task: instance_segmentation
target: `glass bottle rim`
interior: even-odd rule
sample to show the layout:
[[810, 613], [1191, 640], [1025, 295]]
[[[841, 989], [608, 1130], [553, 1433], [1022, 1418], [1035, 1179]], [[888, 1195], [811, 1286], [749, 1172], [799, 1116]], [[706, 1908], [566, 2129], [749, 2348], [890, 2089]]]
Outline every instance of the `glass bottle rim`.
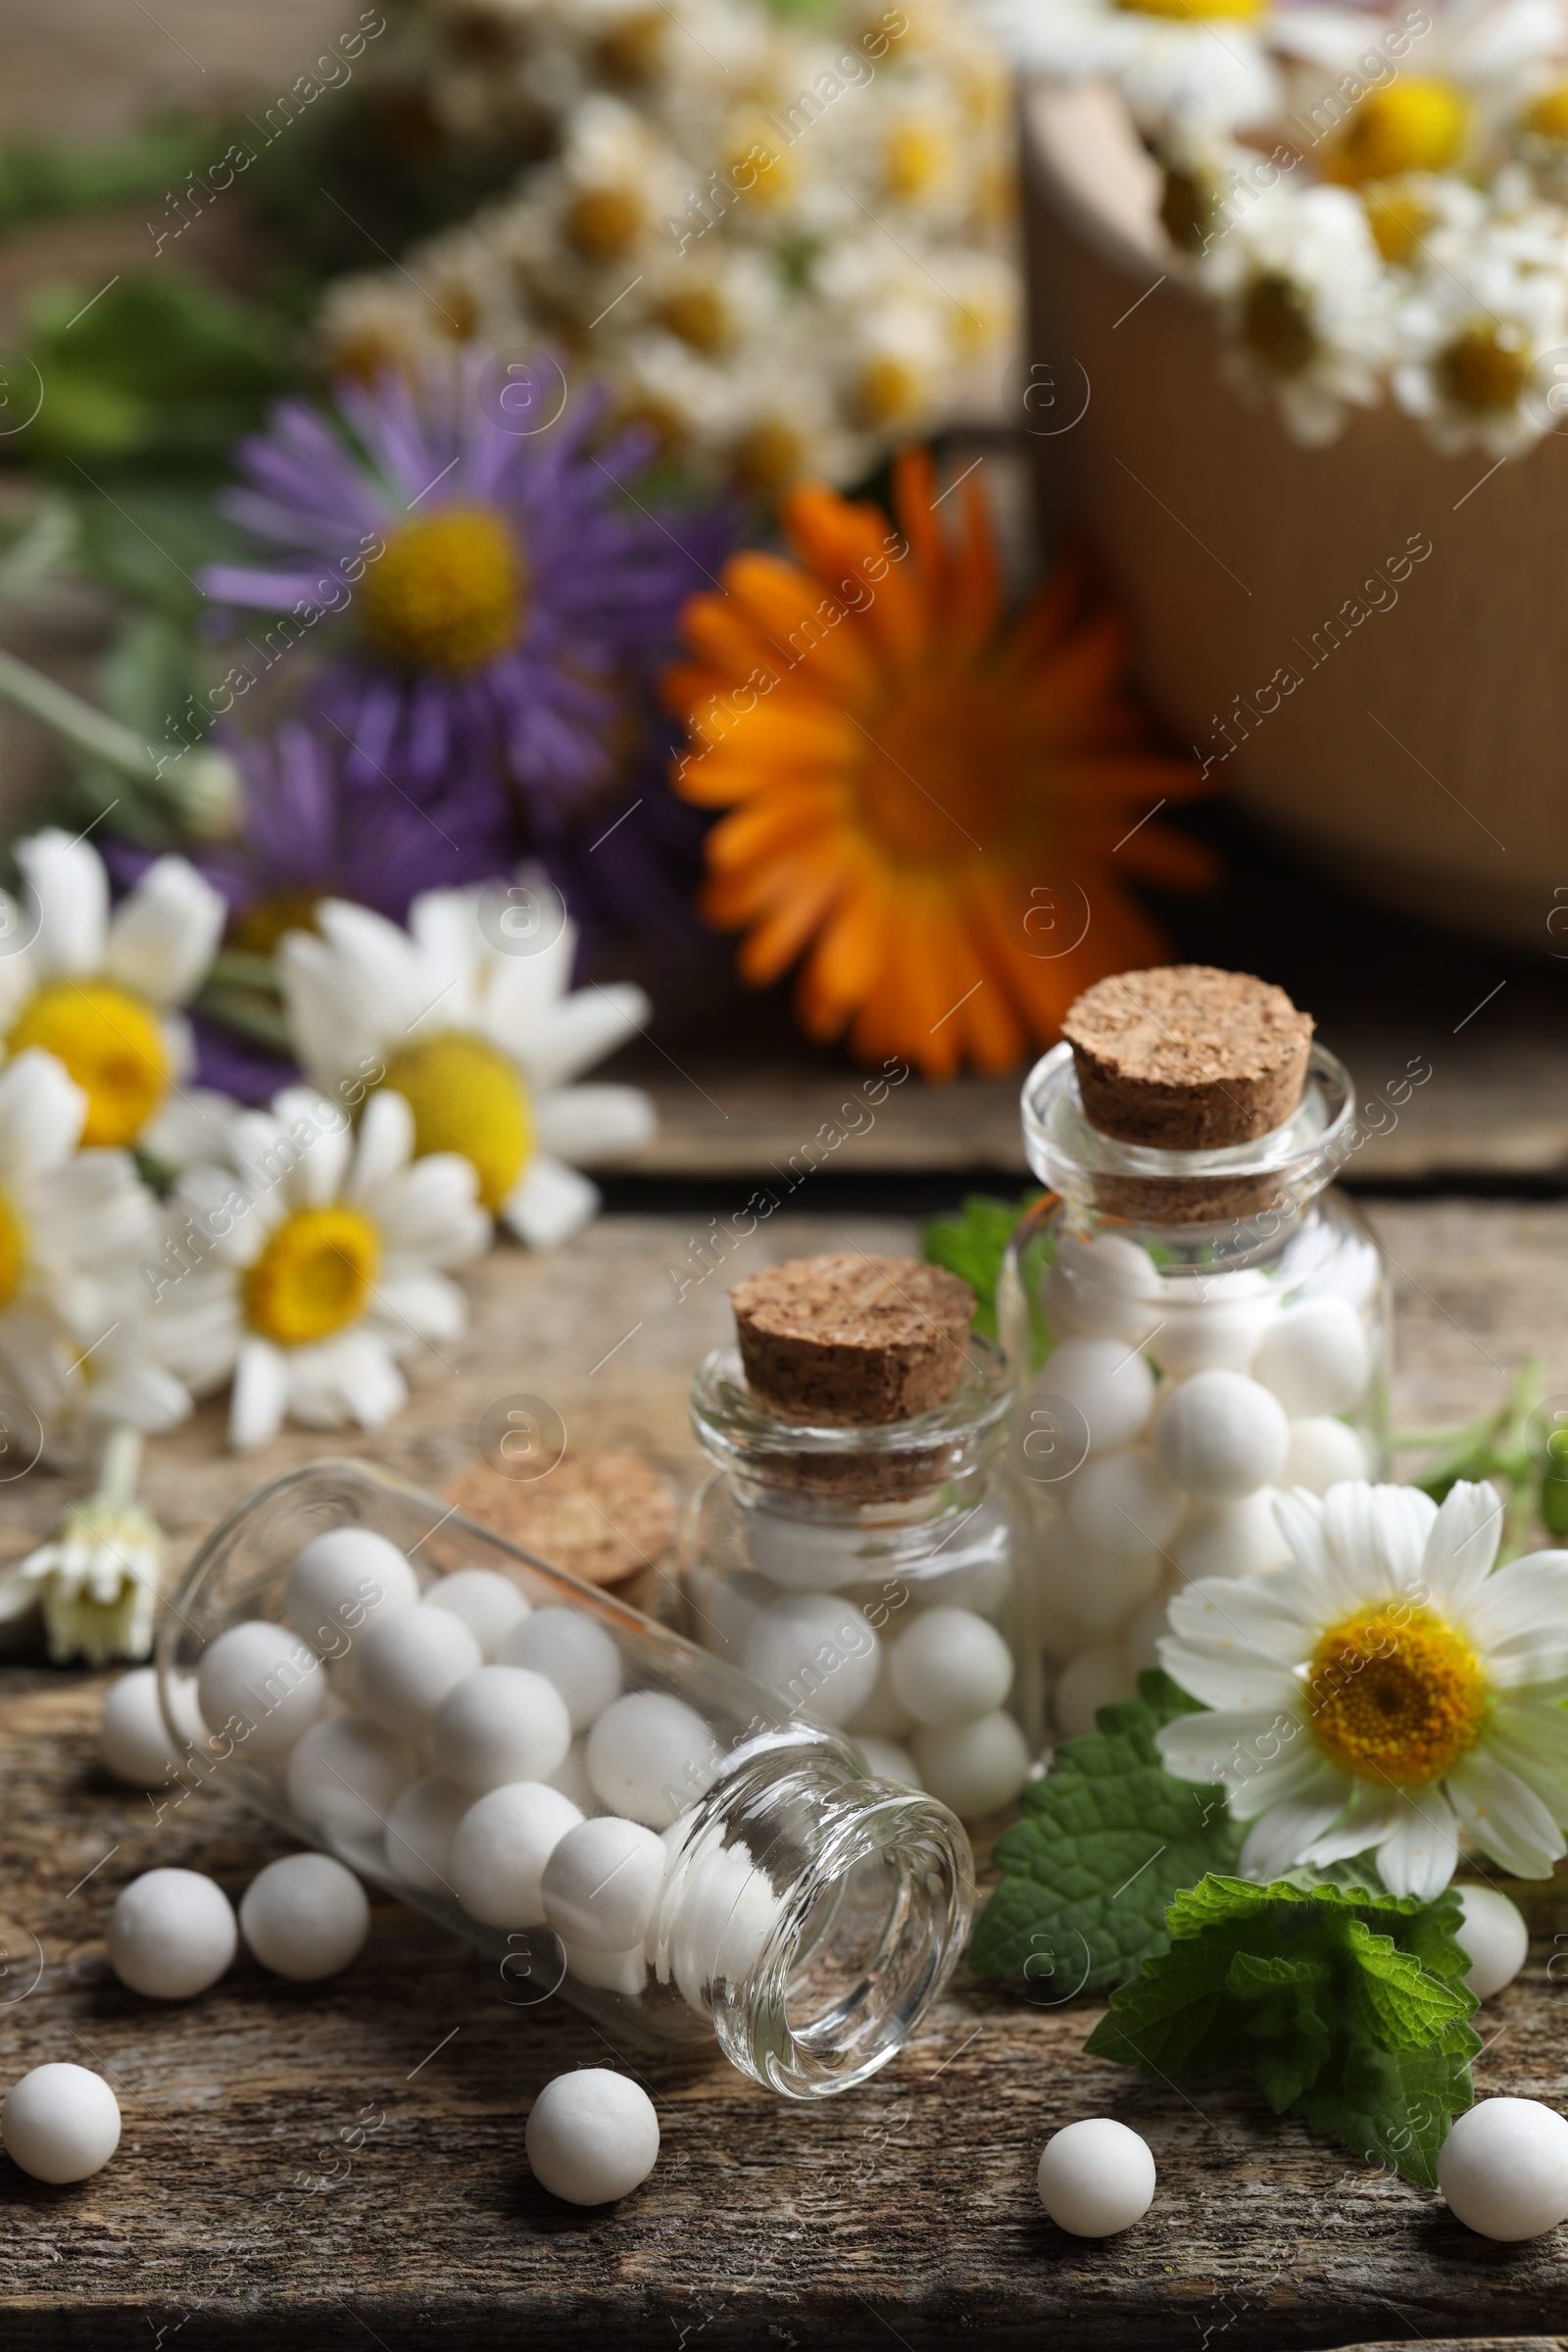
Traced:
[[972, 1331], [964, 1344], [964, 1370], [951, 1398], [933, 1410], [898, 1422], [844, 1425], [816, 1424], [785, 1418], [760, 1401], [745, 1381], [738, 1346], [732, 1343], [714, 1348], [702, 1361], [693, 1378], [690, 1395], [693, 1426], [709, 1457], [726, 1466], [740, 1466], [773, 1457], [929, 1457], [937, 1447], [949, 1461], [955, 1450], [983, 1446], [1004, 1429], [1011, 1404], [1011, 1385], [1005, 1357], [996, 1344]]
[[1329, 1184], [1346, 1158], [1356, 1116], [1352, 1083], [1348, 1067], [1328, 1049], [1315, 1041], [1310, 1050], [1301, 1101], [1288, 1122], [1241, 1145], [1201, 1150], [1172, 1150], [1125, 1142], [1095, 1126], [1084, 1110], [1071, 1045], [1064, 1042], [1050, 1050], [1030, 1070], [1021, 1089], [1020, 1103], [1026, 1155], [1033, 1173], [1054, 1192], [1071, 1195], [1102, 1175], [1188, 1183], [1197, 1178], [1224, 1179], [1274, 1178], [1285, 1197], [1301, 1200]]

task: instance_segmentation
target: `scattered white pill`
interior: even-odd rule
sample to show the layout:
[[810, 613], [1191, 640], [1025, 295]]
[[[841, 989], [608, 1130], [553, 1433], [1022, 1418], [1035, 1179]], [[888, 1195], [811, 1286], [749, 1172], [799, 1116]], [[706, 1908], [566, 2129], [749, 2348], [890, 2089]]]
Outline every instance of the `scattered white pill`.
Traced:
[[461, 1903], [476, 1920], [505, 1929], [519, 1930], [544, 1924], [546, 1915], [541, 1888], [542, 1874], [558, 1842], [584, 1820], [580, 1807], [557, 1788], [526, 1781], [496, 1788], [469, 1805], [459, 1823], [450, 1847], [450, 1880]]
[[1013, 1661], [1007, 1643], [987, 1620], [967, 1610], [948, 1607], [923, 1610], [898, 1636], [890, 1647], [889, 1678], [895, 1694], [919, 1724], [933, 1729], [971, 1721], [1002, 1706], [1013, 1682]]
[[1457, 2219], [1475, 2232], [1494, 2240], [1513, 2241], [1541, 2235], [1568, 2218], [1568, 2120], [1540, 2102], [1516, 2097], [1490, 2097], [1458, 2116], [1438, 2155], [1438, 2187]]
[[623, 1951], [608, 1953], [570, 1944], [562, 1939], [567, 1973], [580, 1984], [637, 1999], [643, 1993], [648, 1974], [648, 1963], [644, 1946], [641, 1942]]
[[1283, 1561], [1288, 1550], [1274, 1510], [1277, 1489], [1265, 1486], [1237, 1503], [1194, 1503], [1171, 1548], [1171, 1558], [1183, 1581], [1211, 1577], [1232, 1579], [1246, 1576]]
[[433, 1757], [438, 1771], [475, 1795], [512, 1782], [544, 1781], [564, 1762], [572, 1737], [566, 1701], [547, 1677], [523, 1667], [497, 1663], [469, 1672], [447, 1692], [434, 1719]]
[[645, 1824], [606, 1814], [570, 1827], [555, 1845], [540, 1879], [546, 1922], [572, 1948], [619, 1952], [640, 1943], [647, 1933], [663, 1879], [666, 1853], [662, 1838]]
[[354, 1657], [353, 1691], [358, 1706], [386, 1730], [406, 1736], [427, 1736], [433, 1729], [437, 1713], [449, 1690], [483, 1664], [478, 1642], [466, 1624], [447, 1611], [419, 1609], [397, 1612], [372, 1624], [357, 1644]]
[[1108, 1451], [1135, 1441], [1147, 1426], [1154, 1399], [1154, 1376], [1149, 1364], [1137, 1350], [1114, 1339], [1072, 1338], [1057, 1346], [1037, 1377], [1031, 1401], [1041, 1402], [1060, 1396], [1082, 1416], [1093, 1449]]
[[197, 1704], [194, 1686], [188, 1677], [175, 1678], [172, 1687], [180, 1740], [172, 1738], [160, 1701], [157, 1670], [149, 1666], [126, 1672], [112, 1685], [105, 1698], [99, 1745], [107, 1768], [118, 1779], [133, 1788], [152, 1788], [166, 1786], [175, 1768], [185, 1761], [189, 1748], [204, 1749], [208, 1733]]
[[743, 1670], [782, 1693], [793, 1705], [836, 1726], [846, 1723], [869, 1698], [878, 1677], [881, 1644], [867, 1618], [857, 1605], [832, 1593], [807, 1592], [783, 1597], [754, 1623], [747, 1637], [740, 1662]]
[[111, 1913], [107, 1933], [109, 1958], [116, 1975], [130, 1988], [154, 1999], [188, 1999], [216, 1983], [233, 1961], [239, 1940], [235, 1915], [226, 1893], [209, 1877], [183, 1869], [158, 1868], [143, 1874], [121, 1890]]
[[101, 2170], [115, 2153], [121, 2134], [121, 2116], [116, 2095], [106, 2080], [71, 2062], [53, 2062], [32, 2069], [8, 2089], [0, 2115], [0, 2138], [13, 2161], [29, 2176], [54, 2185], [81, 2181]]
[[1145, 1343], [1146, 1352], [1161, 1370], [1178, 1379], [1205, 1369], [1245, 1370], [1252, 1363], [1271, 1319], [1271, 1307], [1265, 1299], [1198, 1298], [1162, 1305], [1160, 1322]]
[[399, 1795], [417, 1774], [414, 1747], [377, 1725], [351, 1713], [325, 1716], [304, 1735], [290, 1754], [286, 1778], [287, 1798], [299, 1817], [312, 1828], [345, 1838], [373, 1838], [381, 1833]]
[[1320, 1496], [1334, 1484], [1364, 1479], [1368, 1476], [1367, 1452], [1357, 1432], [1337, 1418], [1316, 1416], [1292, 1420], [1289, 1450], [1279, 1484], [1286, 1490], [1299, 1486]]
[[568, 1798], [583, 1816], [595, 1814], [601, 1809], [602, 1801], [593, 1788], [587, 1770], [585, 1740], [579, 1738], [573, 1740], [565, 1758], [560, 1768], [550, 1776], [547, 1785]]
[[911, 1753], [906, 1745], [884, 1739], [856, 1735], [856, 1743], [864, 1761], [869, 1776], [890, 1781], [918, 1789], [923, 1787]]
[[709, 1725], [686, 1703], [664, 1692], [642, 1691], [623, 1695], [609, 1706], [588, 1735], [586, 1756], [589, 1780], [597, 1799], [614, 1813], [662, 1831], [709, 1788], [718, 1769], [719, 1754]]
[[287, 1580], [284, 1614], [288, 1626], [327, 1654], [339, 1654], [357, 1631], [375, 1617], [414, 1605], [419, 1598], [418, 1577], [403, 1552], [388, 1538], [364, 1527], [344, 1526], [323, 1532], [306, 1544], [297, 1555]]
[[1136, 1558], [1164, 1548], [1174, 1535], [1186, 1507], [1186, 1498], [1165, 1475], [1149, 1446], [1132, 1446], [1111, 1453], [1092, 1455], [1068, 1484], [1066, 1501], [1068, 1519], [1076, 1532], [1111, 1556]]
[[473, 1635], [486, 1663], [496, 1658], [506, 1635], [529, 1613], [530, 1603], [516, 1586], [500, 1572], [475, 1566], [451, 1572], [437, 1580], [423, 1595], [421, 1605], [444, 1609], [460, 1618]]
[[369, 1904], [360, 1881], [338, 1861], [322, 1853], [303, 1852], [281, 1857], [262, 1870], [244, 1893], [239, 1908], [239, 1926], [247, 1946], [264, 1967], [293, 1982], [315, 1982], [339, 1973], [363, 1950], [370, 1925]]
[[1064, 1666], [1052, 1691], [1052, 1712], [1058, 1731], [1065, 1739], [1095, 1733], [1097, 1712], [1101, 1707], [1136, 1698], [1136, 1683], [1121, 1643], [1086, 1649]]
[[1043, 1284], [1042, 1300], [1050, 1328], [1059, 1335], [1113, 1337], [1133, 1346], [1143, 1342], [1159, 1318], [1160, 1276], [1148, 1252], [1125, 1237], [1108, 1234], [1085, 1239], [1064, 1235], [1058, 1238], [1055, 1256]]
[[1039, 2197], [1047, 2214], [1060, 2229], [1080, 2237], [1104, 2237], [1133, 2227], [1148, 2212], [1155, 2191], [1155, 2165], [1146, 2140], [1114, 2119], [1101, 2117], [1081, 2120], [1054, 2133], [1042, 2152], [1038, 2169]]
[[386, 1819], [385, 1849], [390, 1866], [412, 1888], [429, 1894], [452, 1896], [451, 1854], [456, 1832], [472, 1799], [470, 1793], [439, 1776], [430, 1775], [412, 1783], [399, 1796]]
[[608, 2069], [587, 2069], [553, 2079], [536, 2098], [524, 2132], [527, 2156], [535, 2177], [550, 2193], [577, 2205], [597, 2205], [619, 2199], [639, 2185], [652, 2172], [660, 2150], [659, 2121], [651, 2098], [632, 2079]]
[[1469, 1885], [1456, 1888], [1464, 1915], [1456, 1938], [1471, 1964], [1465, 1981], [1478, 1998], [1485, 2001], [1512, 1982], [1523, 1968], [1528, 1954], [1529, 1932], [1521, 1911], [1499, 1888]]
[[326, 1677], [318, 1652], [295, 1632], [255, 1619], [230, 1627], [208, 1645], [202, 1656], [197, 1679], [197, 1700], [206, 1725], [216, 1734], [228, 1734], [243, 1760], [264, 1765], [278, 1759], [318, 1717], [328, 1696]]
[[1201, 1371], [1177, 1386], [1159, 1413], [1154, 1435], [1155, 1451], [1167, 1476], [1190, 1496], [1209, 1502], [1235, 1502], [1279, 1479], [1289, 1446], [1289, 1422], [1277, 1396], [1257, 1381], [1230, 1370]]
[[565, 1607], [546, 1607], [531, 1613], [510, 1631], [497, 1653], [502, 1662], [531, 1670], [549, 1679], [566, 1703], [572, 1732], [585, 1732], [621, 1690], [622, 1668], [619, 1648], [611, 1633], [584, 1610]]
[[1282, 1311], [1264, 1336], [1253, 1363], [1253, 1374], [1274, 1393], [1292, 1417], [1335, 1415], [1355, 1406], [1367, 1388], [1372, 1368], [1370, 1346], [1363, 1321], [1348, 1300], [1335, 1296], [1303, 1300]]
[[894, 1692], [889, 1675], [889, 1650], [884, 1646], [880, 1657], [877, 1680], [868, 1697], [855, 1713], [846, 1727], [858, 1739], [862, 1735], [899, 1741], [913, 1728], [914, 1719]]
[[910, 1748], [923, 1788], [964, 1820], [975, 1819], [1009, 1803], [1028, 1778], [1031, 1757], [1024, 1735], [1012, 1717], [999, 1710], [967, 1723], [941, 1729], [920, 1729], [911, 1737]]

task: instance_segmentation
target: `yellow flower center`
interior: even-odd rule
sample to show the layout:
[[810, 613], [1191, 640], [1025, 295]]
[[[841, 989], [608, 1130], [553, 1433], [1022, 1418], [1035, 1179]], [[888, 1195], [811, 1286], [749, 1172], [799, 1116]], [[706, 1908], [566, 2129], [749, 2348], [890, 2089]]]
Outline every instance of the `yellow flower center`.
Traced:
[[165, 1099], [172, 1075], [166, 1045], [156, 1014], [141, 999], [104, 980], [62, 980], [44, 985], [28, 1000], [6, 1038], [12, 1056], [35, 1046], [51, 1053], [87, 1096], [87, 1112], [80, 1140], [82, 1147], [126, 1147], [134, 1142]]
[[1006, 785], [1016, 771], [1017, 753], [991, 681], [981, 672], [916, 682], [866, 727], [859, 789], [860, 815], [884, 852], [904, 862], [950, 868], [978, 843], [982, 848], [1000, 834], [1010, 808]]
[[514, 534], [501, 516], [489, 509], [451, 509], [406, 523], [390, 535], [383, 555], [367, 569], [361, 589], [365, 630], [375, 649], [402, 666], [461, 672], [476, 670], [498, 657], [516, 640], [525, 593], [524, 565]]
[[1323, 163], [1325, 177], [1351, 186], [1411, 172], [1441, 172], [1457, 160], [1469, 129], [1469, 104], [1462, 90], [1447, 81], [1410, 77], [1369, 94], [1354, 110]]
[[1525, 127], [1539, 136], [1555, 141], [1568, 141], [1568, 82], [1561, 82], [1544, 92], [1532, 103], [1524, 117]]
[[417, 1042], [390, 1059], [384, 1083], [406, 1097], [414, 1115], [416, 1155], [452, 1151], [468, 1159], [476, 1171], [480, 1201], [493, 1213], [504, 1203], [533, 1152], [533, 1119], [525, 1087], [514, 1066], [486, 1041], [470, 1033], [453, 1032]]
[[893, 127], [885, 137], [882, 156], [884, 183], [889, 194], [906, 199], [918, 197], [940, 180], [950, 165], [951, 145], [941, 125], [908, 122]]
[[9, 1304], [19, 1289], [25, 1269], [27, 1254], [25, 1227], [7, 1198], [0, 1193], [0, 1309]]
[[1170, 240], [1180, 251], [1195, 252], [1200, 251], [1217, 215], [1214, 194], [1208, 182], [1198, 174], [1168, 165], [1164, 169], [1159, 214], [1160, 222]]
[[1117, 0], [1117, 5], [1128, 11], [1188, 22], [1196, 25], [1206, 20], [1248, 21], [1264, 14], [1266, 0]]
[[316, 911], [324, 894], [300, 890], [258, 902], [232, 916], [227, 934], [233, 948], [260, 955], [271, 955], [283, 937], [291, 931], [313, 931], [316, 927]]
[[605, 77], [613, 82], [638, 88], [651, 81], [659, 66], [669, 20], [662, 11], [652, 10], [623, 17], [601, 36], [597, 44], [598, 59]]
[[1298, 288], [1285, 273], [1270, 271], [1255, 276], [1244, 295], [1240, 326], [1242, 338], [1254, 355], [1269, 369], [1286, 377], [1299, 372], [1309, 365], [1318, 347], [1306, 301]]
[[635, 244], [644, 226], [645, 211], [641, 199], [630, 189], [606, 186], [582, 191], [567, 205], [564, 226], [567, 240], [581, 255], [595, 262], [608, 262], [625, 256]]
[[256, 1333], [283, 1348], [299, 1347], [326, 1340], [361, 1319], [379, 1271], [381, 1248], [377, 1227], [359, 1209], [340, 1204], [295, 1211], [279, 1225], [244, 1277], [244, 1303], [248, 1323]]
[[710, 354], [724, 350], [734, 339], [734, 321], [721, 297], [710, 287], [694, 286], [671, 293], [660, 306], [661, 323], [695, 350]]
[[1434, 227], [1437, 217], [1429, 201], [1417, 192], [1394, 182], [1370, 184], [1361, 191], [1361, 203], [1382, 260], [1395, 266], [1405, 263]]
[[1416, 1788], [1444, 1777], [1473, 1745], [1487, 1712], [1490, 1694], [1480, 1660], [1468, 1641], [1428, 1608], [1400, 1603], [1365, 1609], [1327, 1631], [1320, 1641], [1310, 1667], [1311, 1729], [1318, 1745], [1333, 1763], [1356, 1777]]
[[855, 391], [855, 403], [860, 422], [868, 428], [885, 428], [913, 418], [919, 411], [926, 380], [907, 364], [888, 354], [870, 358], [861, 369]]
[[1452, 404], [1477, 414], [1494, 413], [1514, 406], [1530, 375], [1531, 363], [1516, 330], [1482, 319], [1466, 328], [1439, 354], [1434, 368], [1442, 393]]
[[760, 419], [740, 439], [731, 455], [735, 475], [742, 487], [762, 496], [773, 492], [792, 480], [803, 469], [808, 450], [800, 430], [780, 417]]

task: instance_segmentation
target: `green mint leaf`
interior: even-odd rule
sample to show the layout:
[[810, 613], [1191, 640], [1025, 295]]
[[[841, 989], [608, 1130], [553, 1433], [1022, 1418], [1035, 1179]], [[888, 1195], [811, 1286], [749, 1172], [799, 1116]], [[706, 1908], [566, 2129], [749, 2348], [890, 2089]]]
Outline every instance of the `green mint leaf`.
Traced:
[[1056, 1750], [1054, 1771], [1022, 1791], [1019, 1820], [998, 1840], [994, 1856], [1004, 1875], [978, 1923], [969, 1961], [978, 1972], [1010, 1978], [1042, 1998], [1057, 1999], [1121, 1983], [1169, 1942], [1165, 1914], [1173, 1895], [1210, 1873], [1234, 1868], [1243, 1834], [1230, 1820], [1221, 1790], [1179, 1781], [1164, 1771], [1153, 1738], [1160, 1725], [1196, 1704], [1162, 1674], [1141, 1675], [1139, 1699], [1099, 1709], [1097, 1733], [1063, 1742]]
[[[935, 1219], [924, 1228], [921, 1252], [926, 1260], [940, 1265], [968, 1283], [976, 1296], [975, 1329], [988, 1338], [997, 1338], [997, 1288], [1007, 1246], [1025, 1211], [1042, 1196], [1032, 1192], [1014, 1203], [984, 1196], [967, 1196], [958, 1216]], [[1042, 1242], [1031, 1253], [1041, 1255], [1041, 1271], [1049, 1254]], [[1038, 1360], [1044, 1360], [1045, 1344], [1040, 1347]]]
[[1213, 1875], [1173, 1896], [1168, 1913], [1169, 1949], [1147, 1957], [1137, 1978], [1113, 1992], [1108, 2013], [1088, 2038], [1087, 2051], [1162, 2075], [1246, 2069], [1278, 2112], [1297, 2111], [1315, 2129], [1429, 2186], [1449, 2119], [1472, 2099], [1468, 2062], [1481, 2043], [1467, 2021], [1477, 2004], [1462, 1977], [1467, 1961], [1454, 1936], [1461, 1907], [1451, 1891], [1428, 1905], [1364, 1886], [1278, 1881], [1266, 1886]]

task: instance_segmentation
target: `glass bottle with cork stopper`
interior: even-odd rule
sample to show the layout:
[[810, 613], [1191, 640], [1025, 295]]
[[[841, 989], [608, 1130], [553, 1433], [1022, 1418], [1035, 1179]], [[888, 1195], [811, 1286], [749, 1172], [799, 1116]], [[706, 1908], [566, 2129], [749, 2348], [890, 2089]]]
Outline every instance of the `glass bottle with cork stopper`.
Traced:
[[1016, 1458], [1031, 1499], [1053, 1725], [1065, 1737], [1093, 1730], [1096, 1707], [1135, 1694], [1137, 1672], [1152, 1665], [1170, 1591], [1194, 1577], [1246, 1575], [1284, 1557], [1273, 1494], [1387, 1474], [1391, 1302], [1383, 1259], [1365, 1221], [1331, 1182], [1355, 1140], [1351, 1078], [1282, 990], [1253, 977], [1203, 966], [1169, 966], [1109, 977], [1079, 997], [1063, 1021], [1064, 1042], [1039, 1060], [1022, 1089], [1024, 1141], [1031, 1167], [1049, 1190], [1018, 1226], [1006, 1256], [999, 1300], [1003, 1337], [1019, 1390]]
[[1002, 1350], [972, 1332], [973, 1292], [950, 1272], [916, 1261], [853, 1252], [779, 1264], [743, 1280], [732, 1293], [737, 1340], [705, 1359], [691, 1388], [694, 1429], [716, 1470], [692, 1502], [682, 1540], [683, 1591], [690, 1636], [783, 1693], [797, 1709], [846, 1730], [875, 1772], [922, 1787], [967, 1820], [1008, 1804], [1027, 1777], [1043, 1733], [1042, 1648], [1017, 1542], [1022, 1501], [1003, 1460], [1012, 1395]]

